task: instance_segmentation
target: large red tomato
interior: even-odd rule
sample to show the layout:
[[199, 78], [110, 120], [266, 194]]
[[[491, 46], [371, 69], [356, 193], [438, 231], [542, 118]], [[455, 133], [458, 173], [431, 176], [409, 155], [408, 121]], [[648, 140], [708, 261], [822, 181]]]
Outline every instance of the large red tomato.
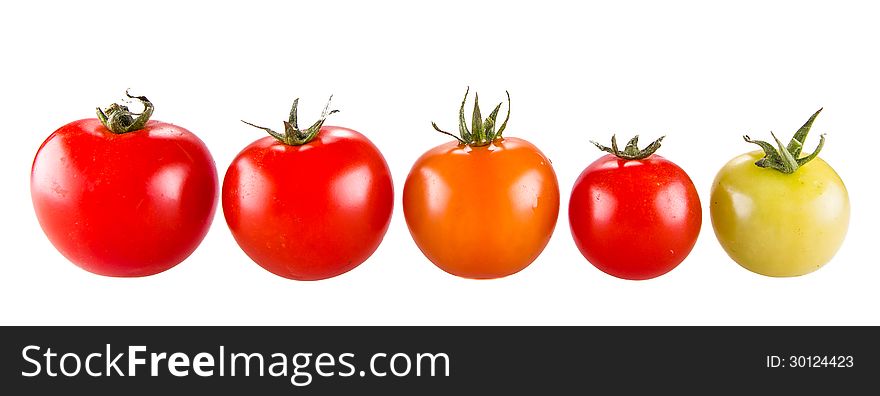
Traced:
[[228, 225], [237, 243], [251, 259], [270, 272], [283, 277], [300, 280], [318, 280], [333, 277], [349, 271], [363, 262], [374, 252], [382, 240], [389, 225], [393, 204], [393, 184], [388, 167], [381, 153], [365, 136], [351, 129], [323, 125], [324, 118], [329, 114], [326, 109], [320, 121], [301, 132], [296, 126], [296, 101], [284, 135], [265, 128], [272, 136], [259, 139], [241, 151], [231, 164], [223, 181], [222, 194], [223, 211]]
[[56, 248], [73, 263], [95, 274], [122, 277], [146, 276], [164, 271], [181, 262], [193, 252], [207, 233], [216, 207], [218, 181], [214, 162], [205, 144], [196, 136], [182, 127], [148, 119], [154, 107], [145, 97], [138, 97], [144, 104], [145, 110], [141, 115], [130, 113], [125, 106], [114, 105], [98, 114], [101, 119], [83, 119], [63, 126], [48, 137], [36, 153], [31, 174], [31, 194], [36, 215], [45, 233]]
[[495, 122], [500, 104], [485, 121], [481, 119], [477, 100], [471, 131], [464, 124], [464, 101], [460, 113], [460, 136], [457, 141], [440, 145], [423, 154], [412, 167], [404, 187], [403, 206], [407, 224], [414, 241], [429, 260], [448, 273], [467, 278], [483, 279], [504, 277], [522, 270], [535, 260], [549, 241], [558, 218], [559, 194], [556, 176], [549, 160], [537, 147], [522, 139], [501, 137], [507, 121], [495, 132]]
[[650, 279], [667, 273], [683, 261], [693, 248], [701, 227], [701, 206], [697, 192], [689, 176], [673, 162], [653, 153], [660, 145], [661, 138], [643, 150], [637, 150], [637, 136], [629, 143], [624, 151], [618, 151], [615, 138], [612, 149], [597, 144], [601, 149], [613, 153], [600, 158], [587, 167], [575, 182], [570, 200], [569, 213], [571, 231], [579, 251], [595, 266], [608, 274], [621, 278], [636, 280]]

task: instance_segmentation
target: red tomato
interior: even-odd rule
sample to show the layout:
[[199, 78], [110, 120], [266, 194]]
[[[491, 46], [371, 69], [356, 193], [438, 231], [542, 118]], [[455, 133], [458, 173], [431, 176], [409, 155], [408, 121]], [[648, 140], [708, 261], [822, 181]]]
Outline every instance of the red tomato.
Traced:
[[501, 137], [508, 121], [495, 130], [500, 103], [484, 122], [481, 118], [478, 102], [476, 98], [472, 127], [469, 131], [465, 125], [464, 100], [460, 112], [460, 138], [433, 126], [440, 132], [456, 137], [457, 141], [444, 144], [427, 151], [414, 164], [405, 183], [403, 194], [403, 208], [407, 224], [414, 241], [429, 260], [447, 273], [467, 278], [484, 279], [504, 277], [522, 270], [535, 260], [549, 241], [558, 218], [559, 193], [556, 175], [549, 160], [537, 147], [522, 139]]
[[602, 157], [587, 167], [575, 182], [570, 200], [569, 213], [571, 232], [580, 251], [594, 266], [611, 275], [625, 279], [640, 280], [653, 278], [669, 272], [684, 260], [694, 246], [701, 227], [701, 205], [696, 189], [687, 174], [675, 164], [652, 152], [660, 145], [658, 140], [644, 159], [627, 159], [608, 154]]
[[283, 277], [300, 280], [318, 280], [337, 276], [354, 268], [370, 257], [382, 240], [389, 225], [393, 204], [393, 187], [390, 172], [382, 154], [365, 136], [351, 129], [321, 125], [324, 118], [314, 126], [312, 138], [297, 145], [285, 143], [277, 137], [267, 137], [257, 140], [239, 153], [230, 166], [223, 181], [222, 194], [223, 211], [228, 225], [237, 243], [252, 260], [270, 272]]
[[208, 231], [216, 206], [218, 180], [214, 162], [205, 144], [196, 136], [182, 127], [157, 121], [147, 121], [141, 130], [113, 133], [97, 119], [84, 119], [67, 124], [50, 135], [37, 152], [31, 172], [31, 191], [34, 208], [40, 224], [51, 242], [64, 256], [77, 265], [96, 274], [120, 277], [146, 276], [164, 271], [183, 261], [196, 249]]

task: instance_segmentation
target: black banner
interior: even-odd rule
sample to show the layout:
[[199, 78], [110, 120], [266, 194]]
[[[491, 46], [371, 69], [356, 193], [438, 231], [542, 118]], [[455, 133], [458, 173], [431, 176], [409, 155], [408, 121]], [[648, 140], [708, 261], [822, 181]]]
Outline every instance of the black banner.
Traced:
[[827, 388], [846, 395], [848, 390], [871, 393], [877, 388], [880, 371], [878, 328], [874, 327], [2, 327], [1, 382], [11, 389], [25, 389], [33, 395], [65, 391], [104, 394], [123, 392], [139, 394], [154, 391], [219, 391], [223, 394], [338, 394], [351, 391], [402, 394], [455, 392], [528, 393], [585, 393], [614, 394], [641, 391], [692, 391], [713, 394], [743, 389], [762, 395], [772, 389], [791, 391]]

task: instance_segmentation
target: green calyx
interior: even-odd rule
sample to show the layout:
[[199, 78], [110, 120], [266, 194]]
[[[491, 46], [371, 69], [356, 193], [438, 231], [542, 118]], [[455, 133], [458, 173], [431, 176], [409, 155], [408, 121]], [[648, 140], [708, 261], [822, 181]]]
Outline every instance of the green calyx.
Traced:
[[613, 135], [611, 140], [612, 146], [610, 147], [605, 146], [593, 141], [590, 142], [601, 150], [617, 156], [619, 158], [627, 160], [640, 160], [648, 157], [656, 152], [660, 148], [661, 143], [665, 136], [662, 136], [658, 139], [654, 141], [644, 148], [640, 150], [638, 147], [639, 135], [635, 136], [628, 142], [623, 151], [620, 151], [617, 144], [616, 135]]
[[283, 122], [285, 129], [283, 134], [275, 131], [269, 128], [258, 126], [243, 120], [241, 121], [250, 126], [264, 130], [270, 135], [281, 142], [289, 145], [296, 146], [303, 145], [310, 142], [316, 137], [328, 116], [338, 112], [338, 110], [329, 110], [332, 99], [331, 95], [322, 112], [320, 119], [315, 122], [305, 130], [301, 130], [298, 125], [297, 116], [297, 109], [299, 98], [294, 100], [290, 112], [288, 121]]
[[110, 105], [107, 109], [96, 108], [98, 118], [105, 127], [113, 133], [119, 134], [136, 131], [144, 128], [149, 119], [152, 115], [154, 110], [154, 105], [144, 96], [131, 96], [127, 88], [125, 95], [130, 99], [136, 99], [140, 101], [144, 108], [142, 113], [132, 113], [127, 106], [115, 103]]
[[475, 94], [475, 100], [470, 131], [466, 124], [465, 109], [465, 105], [469, 92], [469, 87], [468, 87], [461, 104], [459, 116], [459, 136], [440, 129], [436, 123], [432, 122], [433, 128], [439, 132], [451, 136], [457, 140], [462, 144], [470, 146], [485, 146], [502, 137], [502, 134], [505, 129], [510, 116], [510, 93], [506, 91], [508, 103], [507, 117], [496, 131], [496, 122], [498, 114], [503, 103], [499, 103], [485, 120], [483, 119], [480, 111], [478, 94]]
[[820, 142], [814, 151], [807, 156], [801, 157], [804, 143], [815, 119], [823, 109], [819, 108], [795, 134], [786, 147], [771, 131], [771, 135], [775, 141], [776, 147], [766, 141], [753, 140], [746, 134], [743, 139], [747, 142], [756, 144], [763, 149], [765, 156], [754, 164], [763, 168], [770, 168], [786, 174], [791, 174], [807, 163], [816, 158], [824, 146], [825, 142], [825, 134], [820, 135]]

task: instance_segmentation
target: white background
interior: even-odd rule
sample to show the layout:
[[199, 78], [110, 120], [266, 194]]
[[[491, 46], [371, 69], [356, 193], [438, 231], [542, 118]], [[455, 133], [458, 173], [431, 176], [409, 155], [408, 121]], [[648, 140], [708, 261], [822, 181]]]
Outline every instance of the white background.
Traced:
[[[0, 7], [0, 108], [2, 112], [2, 189], [0, 211], [4, 257], [0, 265], [0, 322], [7, 324], [763, 324], [880, 324], [877, 245], [878, 169], [874, 151], [880, 146], [879, 9], [870, 2], [638, 2], [428, 2], [195, 2], [167, 1], [61, 2], [8, 2]], [[395, 211], [385, 241], [367, 262], [343, 276], [319, 282], [297, 282], [274, 276], [250, 261], [234, 242], [219, 210], [208, 236], [191, 258], [165, 273], [141, 279], [111, 279], [90, 274], [67, 262], [44, 237], [33, 213], [28, 188], [31, 161], [42, 140], [66, 122], [94, 116], [94, 108], [116, 102], [128, 86], [156, 103], [155, 119], [182, 125], [201, 137], [213, 153], [221, 178], [234, 154], [263, 133], [239, 123], [239, 118], [279, 128], [293, 98], [301, 97], [301, 120], [314, 119], [330, 93], [341, 111], [327, 124], [349, 126], [369, 136], [385, 155], [395, 179]], [[524, 138], [540, 147], [556, 166], [562, 197], [559, 223], [546, 251], [526, 270], [502, 280], [476, 281], [448, 276], [425, 259], [409, 237], [400, 206], [401, 187], [412, 163], [423, 152], [450, 139], [431, 130], [430, 120], [454, 130], [459, 102], [467, 84], [480, 92], [487, 107], [502, 100], [505, 88], [512, 94], [513, 114], [506, 135]], [[819, 107], [824, 106], [806, 150], [813, 149], [821, 132], [829, 132], [823, 156], [840, 174], [851, 193], [852, 219], [847, 240], [833, 261], [814, 274], [792, 279], [773, 279], [750, 273], [730, 260], [715, 240], [708, 214], [708, 193], [715, 173], [730, 157], [755, 148], [741, 141], [744, 133], [767, 139], [771, 130], [787, 138]], [[704, 202], [704, 224], [696, 248], [685, 262], [664, 277], [642, 282], [622, 281], [599, 272], [579, 254], [570, 236], [567, 220], [568, 195], [579, 172], [601, 155], [587, 140], [607, 141], [615, 131], [624, 139], [639, 132], [645, 140], [667, 134], [661, 153], [689, 172]]]

